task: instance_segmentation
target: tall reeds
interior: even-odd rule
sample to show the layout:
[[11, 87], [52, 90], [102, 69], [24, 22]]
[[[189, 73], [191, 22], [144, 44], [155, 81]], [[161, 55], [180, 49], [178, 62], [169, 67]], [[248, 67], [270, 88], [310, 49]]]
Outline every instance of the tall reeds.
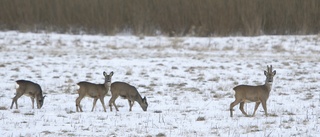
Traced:
[[241, 35], [249, 36], [265, 34], [275, 35], [292, 34], [315, 34], [319, 33], [320, 27], [320, 0], [0, 0], [0, 30], [39, 31], [46, 31], [62, 33], [80, 33], [113, 35], [118, 33], [127, 32], [137, 35], [167, 35], [184, 36], [188, 35], [201, 36], [210, 36], [214, 35], [218, 36]]

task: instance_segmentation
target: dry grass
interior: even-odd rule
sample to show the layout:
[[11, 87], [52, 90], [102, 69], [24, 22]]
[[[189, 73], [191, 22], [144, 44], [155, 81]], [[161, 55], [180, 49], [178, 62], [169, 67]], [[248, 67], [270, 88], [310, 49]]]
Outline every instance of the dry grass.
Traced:
[[30, 116], [34, 115], [34, 112], [26, 112], [28, 113], [24, 113], [24, 115], [30, 115]]
[[4, 106], [0, 106], [0, 110], [7, 110], [8, 108]]
[[[305, 1], [297, 0], [264, 0], [260, 1], [252, 0], [227, 1], [223, 0], [204, 0], [200, 1], [188, 0], [163, 0], [159, 1], [141, 0], [139, 2], [133, 1], [105, 0], [89, 0], [68, 1], [62, 0], [49, 1], [35, 0], [5, 0], [0, 2], [0, 30], [7, 30], [32, 31], [47, 31], [51, 32], [80, 34], [84, 33], [91, 34], [106, 34], [111, 35], [126, 32], [132, 33], [143, 38], [144, 35], [156, 35], [160, 34], [172, 36], [186, 36], [239, 35], [284, 34], [318, 34], [320, 29], [320, 14], [319, 9], [320, 5], [320, 1], [316, 0], [309, 0]], [[45, 41], [42, 45], [49, 45]]]

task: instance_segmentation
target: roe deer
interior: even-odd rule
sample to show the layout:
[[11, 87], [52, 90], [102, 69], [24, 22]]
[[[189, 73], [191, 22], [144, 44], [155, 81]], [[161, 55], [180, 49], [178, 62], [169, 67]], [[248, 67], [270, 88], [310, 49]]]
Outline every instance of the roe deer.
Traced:
[[104, 98], [107, 94], [110, 88], [111, 83], [111, 79], [113, 75], [113, 72], [110, 72], [109, 76], [106, 72], [103, 72], [104, 78], [105, 76], [105, 80], [104, 84], [96, 84], [84, 81], [77, 83], [79, 86], [80, 87], [78, 91], [79, 96], [76, 100], [76, 111], [79, 112], [79, 108], [81, 112], [83, 112], [80, 103], [82, 99], [86, 96], [90, 97], [94, 99], [93, 104], [92, 110], [90, 111], [93, 111], [95, 106], [98, 99], [100, 99], [101, 102], [104, 110], [106, 113], [106, 108], [104, 102]]
[[112, 111], [112, 104], [113, 104], [116, 110], [119, 111], [115, 103], [115, 100], [120, 96], [125, 99], [128, 99], [129, 105], [130, 106], [129, 111], [132, 111], [132, 107], [134, 103], [134, 101], [137, 101], [140, 105], [143, 110], [143, 111], [147, 111], [148, 104], [145, 96], [143, 99], [135, 87], [123, 82], [115, 82], [111, 84], [111, 94], [112, 96], [110, 100], [109, 101], [110, 111]]
[[32, 104], [32, 109], [34, 109], [34, 100], [36, 97], [37, 108], [40, 109], [43, 105], [45, 96], [42, 95], [42, 90], [39, 84], [30, 81], [24, 80], [18, 80], [16, 81], [18, 88], [16, 90], [16, 94], [12, 101], [12, 102], [10, 109], [12, 109], [15, 102], [16, 105], [16, 109], [18, 109], [18, 105], [17, 100], [23, 95], [29, 96], [31, 98]]
[[270, 91], [271, 91], [272, 86], [273, 78], [276, 73], [276, 71], [273, 71], [272, 73], [272, 64], [269, 68], [269, 66], [267, 66], [267, 71], [264, 71], [264, 75], [266, 76], [265, 84], [263, 85], [256, 86], [244, 85], [240, 85], [233, 88], [233, 89], [235, 92], [235, 101], [230, 104], [230, 115], [232, 118], [233, 114], [233, 107], [240, 103], [239, 109], [240, 109], [242, 113], [246, 116], [248, 116], [246, 112], [245, 112], [243, 108], [245, 103], [248, 102], [256, 102], [253, 114], [252, 116], [254, 116], [258, 107], [259, 107], [260, 103], [262, 103], [263, 108], [265, 112], [265, 115], [268, 116], [267, 112], [267, 108], [266, 101], [268, 100]]

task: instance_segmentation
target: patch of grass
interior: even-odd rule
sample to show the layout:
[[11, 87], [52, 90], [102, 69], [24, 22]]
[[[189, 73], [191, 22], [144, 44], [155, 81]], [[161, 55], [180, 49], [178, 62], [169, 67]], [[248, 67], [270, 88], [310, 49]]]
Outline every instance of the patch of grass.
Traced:
[[52, 134], [52, 132], [48, 131], [43, 131], [40, 133], [46, 134], [44, 135]]
[[67, 130], [61, 130], [62, 133], [66, 133], [70, 131]]
[[268, 121], [266, 122], [264, 123], [266, 124], [276, 124], [276, 121]]
[[286, 115], [297, 115], [295, 113], [287, 111], [285, 111]]
[[178, 67], [174, 66], [172, 66], [171, 69], [178, 69]]
[[208, 79], [208, 81], [217, 82], [219, 82], [220, 78], [221, 77], [216, 77], [214, 78]]
[[18, 110], [14, 110], [13, 113], [20, 113], [20, 111]]
[[205, 117], [200, 116], [200, 117], [197, 118], [196, 121], [205, 121], [206, 120]]
[[29, 116], [30, 114], [30, 116], [35, 114], [33, 113], [35, 112], [28, 112], [23, 114]]
[[315, 96], [311, 93], [308, 93], [304, 96], [306, 97], [302, 100], [310, 100]]
[[7, 107], [3, 106], [0, 106], [0, 110], [7, 110]]
[[58, 114], [57, 117], [61, 117], [66, 118], [68, 117], [61, 114]]
[[167, 136], [163, 133], [159, 133], [155, 136], [158, 137], [165, 137]]
[[278, 115], [274, 113], [269, 113], [268, 116], [271, 117], [278, 117]]
[[225, 51], [230, 51], [234, 50], [234, 47], [232, 46], [225, 46], [225, 48], [224, 46], [222, 50]]
[[155, 110], [154, 113], [162, 113], [162, 111], [160, 110]]
[[201, 91], [201, 90], [197, 88], [193, 87], [189, 87], [191, 88], [182, 88], [183, 91], [188, 91], [195, 92], [199, 92], [201, 94], [203, 93], [199, 91]]
[[247, 132], [258, 132], [262, 130], [260, 129], [258, 129], [260, 128], [256, 125], [251, 125], [253, 126], [249, 126], [247, 130]]
[[66, 135], [68, 136], [76, 136], [76, 134], [70, 133], [68, 134]]

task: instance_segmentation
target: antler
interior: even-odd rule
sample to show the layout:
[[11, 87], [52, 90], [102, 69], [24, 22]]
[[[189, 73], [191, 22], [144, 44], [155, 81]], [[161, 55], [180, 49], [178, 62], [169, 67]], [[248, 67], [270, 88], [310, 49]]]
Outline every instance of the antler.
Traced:
[[272, 65], [270, 65], [270, 68], [267, 64], [267, 72], [270, 73], [272, 72]]

